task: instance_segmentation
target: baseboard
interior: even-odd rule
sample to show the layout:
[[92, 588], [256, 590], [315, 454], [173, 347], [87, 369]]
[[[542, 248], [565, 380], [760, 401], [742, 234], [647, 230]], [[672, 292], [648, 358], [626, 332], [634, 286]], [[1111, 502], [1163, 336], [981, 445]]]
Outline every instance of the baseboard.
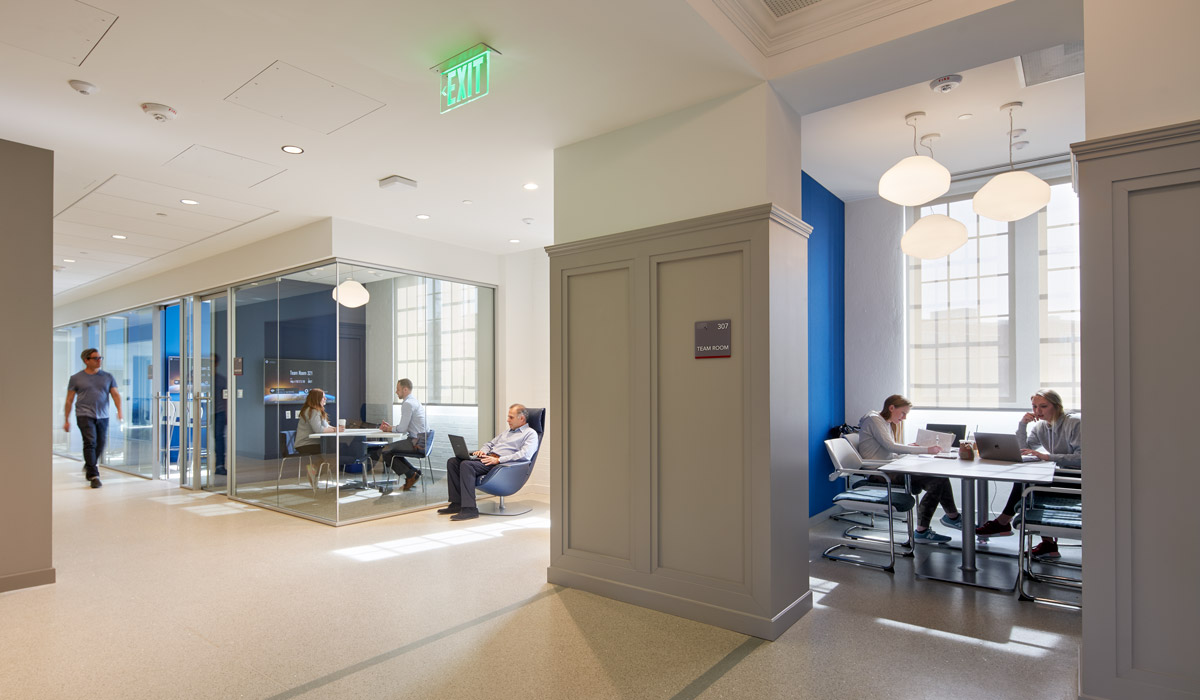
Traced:
[[547, 582], [581, 590], [624, 602], [771, 641], [775, 640], [814, 606], [810, 589], [771, 618], [686, 599], [652, 590], [596, 577], [551, 566], [547, 570]]
[[47, 569], [8, 575], [0, 577], [0, 593], [55, 583], [56, 579], [56, 570], [52, 567]]

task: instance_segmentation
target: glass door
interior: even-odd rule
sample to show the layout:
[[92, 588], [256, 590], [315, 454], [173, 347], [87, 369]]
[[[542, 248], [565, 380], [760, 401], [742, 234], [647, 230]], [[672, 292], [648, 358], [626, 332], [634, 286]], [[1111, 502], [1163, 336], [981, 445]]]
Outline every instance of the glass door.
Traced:
[[196, 314], [192, 351], [199, 370], [199, 389], [193, 410], [198, 428], [193, 436], [197, 444], [193, 449], [199, 481], [197, 487], [225, 493], [228, 477], [226, 458], [228, 447], [228, 369], [224, 359], [227, 355], [228, 339], [228, 298], [225, 292], [200, 299]]

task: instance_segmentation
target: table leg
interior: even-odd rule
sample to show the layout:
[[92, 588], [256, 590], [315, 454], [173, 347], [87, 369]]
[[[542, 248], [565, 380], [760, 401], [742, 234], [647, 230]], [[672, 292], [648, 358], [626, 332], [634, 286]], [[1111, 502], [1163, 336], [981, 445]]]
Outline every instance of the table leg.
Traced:
[[961, 510], [963, 525], [961, 553], [957, 554], [950, 548], [921, 547], [922, 552], [914, 568], [918, 577], [996, 590], [1012, 591], [1016, 583], [1017, 569], [1012, 561], [997, 561], [989, 559], [984, 569], [979, 567], [976, 556], [974, 529], [975, 525], [975, 513], [976, 479], [963, 478], [961, 491], [963, 503]]
[[989, 481], [985, 479], [977, 479], [977, 495], [976, 502], [977, 506], [976, 511], [976, 525], [989, 521]]

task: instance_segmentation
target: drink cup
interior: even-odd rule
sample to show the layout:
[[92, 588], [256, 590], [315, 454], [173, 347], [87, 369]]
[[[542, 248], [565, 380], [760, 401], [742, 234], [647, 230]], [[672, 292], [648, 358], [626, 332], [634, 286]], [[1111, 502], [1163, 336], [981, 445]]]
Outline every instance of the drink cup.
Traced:
[[347, 421], [346, 419], [338, 419], [338, 427], [343, 429], [346, 427]]

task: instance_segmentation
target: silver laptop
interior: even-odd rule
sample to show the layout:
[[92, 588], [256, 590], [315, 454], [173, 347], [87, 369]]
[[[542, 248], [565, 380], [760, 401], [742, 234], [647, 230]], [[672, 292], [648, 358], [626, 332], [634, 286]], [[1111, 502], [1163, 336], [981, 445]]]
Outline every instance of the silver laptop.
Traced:
[[975, 438], [980, 458], [985, 459], [1009, 462], [1037, 461], [1037, 457], [1031, 455], [1023, 456], [1016, 435], [1010, 434], [976, 433]]

